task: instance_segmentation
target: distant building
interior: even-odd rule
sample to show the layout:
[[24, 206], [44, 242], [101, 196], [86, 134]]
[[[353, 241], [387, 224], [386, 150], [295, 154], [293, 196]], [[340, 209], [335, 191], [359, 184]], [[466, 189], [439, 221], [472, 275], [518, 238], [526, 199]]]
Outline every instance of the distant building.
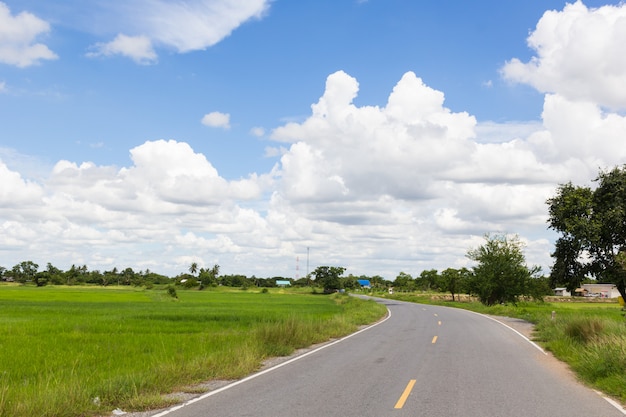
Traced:
[[557, 296], [571, 296], [571, 292], [569, 291], [565, 288], [555, 288], [554, 291], [554, 295]]
[[615, 284], [582, 284], [581, 288], [584, 296], [590, 297], [611, 298], [617, 298], [621, 295], [617, 289]]
[[617, 298], [620, 296], [619, 292], [614, 284], [583, 284], [578, 288], [576, 288], [572, 293], [565, 288], [556, 288], [553, 290], [555, 296], [582, 296], [587, 297], [610, 298]]
[[362, 279], [357, 280], [359, 284], [360, 284], [362, 288], [371, 288], [371, 285], [370, 280]]
[[280, 287], [290, 286], [291, 284], [289, 280], [276, 280], [276, 284], [279, 288]]

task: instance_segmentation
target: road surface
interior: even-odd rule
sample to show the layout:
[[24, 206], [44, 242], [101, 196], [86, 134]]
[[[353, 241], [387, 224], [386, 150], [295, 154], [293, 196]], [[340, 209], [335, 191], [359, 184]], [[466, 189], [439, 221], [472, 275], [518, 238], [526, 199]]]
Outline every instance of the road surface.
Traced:
[[271, 417], [288, 416], [299, 417], [436, 416], [491, 417], [625, 417], [622, 412], [597, 393], [579, 384], [550, 356], [515, 331], [489, 318], [464, 310], [381, 299], [391, 312], [388, 319], [370, 328], [278, 367], [202, 396], [179, 406], [152, 414], [156, 417], [227, 417], [231, 416]]

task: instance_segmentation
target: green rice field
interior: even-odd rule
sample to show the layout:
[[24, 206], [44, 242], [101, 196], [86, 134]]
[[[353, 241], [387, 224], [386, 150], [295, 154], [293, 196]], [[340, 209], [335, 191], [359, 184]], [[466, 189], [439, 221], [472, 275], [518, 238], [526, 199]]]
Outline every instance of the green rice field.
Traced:
[[113, 409], [120, 408], [126, 411], [152, 409], [170, 405], [163, 395], [203, 381], [240, 378], [258, 369], [265, 358], [289, 354], [299, 348], [353, 332], [359, 325], [374, 322], [387, 312], [381, 305], [338, 294], [330, 296], [292, 293], [284, 290], [273, 290], [266, 293], [236, 290], [177, 291], [177, 298], [170, 296], [166, 290], [146, 290], [122, 288], [80, 287], [37, 287], [0, 285], [0, 416], [72, 416], [109, 415]]

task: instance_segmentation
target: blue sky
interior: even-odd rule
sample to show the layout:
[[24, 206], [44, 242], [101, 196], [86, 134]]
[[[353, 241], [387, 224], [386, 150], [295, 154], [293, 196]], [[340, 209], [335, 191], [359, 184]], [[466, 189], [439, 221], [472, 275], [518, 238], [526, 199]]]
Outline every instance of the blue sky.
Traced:
[[0, 266], [10, 267], [24, 259], [65, 268], [77, 263], [101, 270], [126, 266], [172, 274], [185, 271], [191, 262], [209, 266], [219, 262], [224, 273], [296, 276], [295, 264], [311, 247], [311, 265], [334, 264], [347, 267], [349, 273], [386, 276], [469, 265], [464, 253], [481, 242], [484, 233], [518, 233], [527, 243], [527, 259], [548, 269], [554, 236], [547, 230], [545, 199], [564, 181], [586, 184], [601, 170], [624, 163], [626, 61], [620, 59], [626, 39], [626, 6], [606, 1], [565, 2], [551, 1], [412, 2], [393, 0], [299, 2], [254, 0], [130, 0], [125, 2], [0, 0]]

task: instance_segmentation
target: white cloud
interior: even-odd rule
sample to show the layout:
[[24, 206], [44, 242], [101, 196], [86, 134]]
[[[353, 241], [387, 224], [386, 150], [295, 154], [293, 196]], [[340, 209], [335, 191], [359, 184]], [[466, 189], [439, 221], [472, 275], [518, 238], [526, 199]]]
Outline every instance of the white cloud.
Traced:
[[503, 76], [512, 81], [529, 84], [541, 92], [556, 93], [571, 100], [589, 101], [599, 105], [615, 109], [626, 109], [626, 55], [623, 47], [626, 43], [626, 4], [611, 6], [604, 6], [594, 9], [587, 8], [580, 0], [572, 4], [567, 4], [562, 11], [547, 11], [540, 20], [528, 39], [528, 44], [537, 54], [528, 62], [524, 63], [515, 57], [502, 68]]
[[282, 157], [284, 192], [292, 198], [318, 199], [324, 201], [335, 198], [359, 198], [364, 195], [386, 194], [403, 198], [430, 198], [434, 192], [430, 178], [458, 163], [459, 158], [471, 152], [475, 145], [469, 139], [474, 136], [475, 119], [466, 113], [453, 113], [443, 106], [443, 94], [426, 86], [411, 72], [404, 75], [389, 97], [386, 108], [365, 106], [358, 108], [351, 103], [358, 91], [358, 82], [343, 72], [338, 72], [328, 77], [325, 93], [312, 108], [312, 115], [304, 123], [290, 123], [273, 131], [272, 137], [277, 140], [296, 142], [289, 153]]
[[150, 0], [151, 7], [144, 18], [138, 21], [138, 26], [144, 29], [146, 33], [159, 42], [165, 45], [172, 46], [180, 52], [185, 52], [204, 49], [217, 43], [226, 37], [235, 29], [248, 20], [262, 17], [269, 7], [269, 0], [198, 0], [180, 1]]
[[270, 0], [128, 0], [124, 2], [110, 2], [100, 5], [104, 10], [103, 16], [109, 16], [107, 23], [109, 31], [129, 34], [128, 39], [120, 40], [121, 34], [112, 42], [95, 45], [97, 51], [105, 50], [100, 55], [110, 55], [107, 51], [112, 48], [115, 53], [120, 53], [142, 63], [153, 62], [158, 58], [152, 46], [161, 46], [173, 49], [181, 53], [205, 49], [216, 44], [228, 36], [236, 29], [249, 20], [262, 18], [269, 9]]
[[145, 65], [155, 63], [157, 59], [157, 55], [154, 50], [150, 39], [145, 36], [128, 36], [120, 33], [114, 40], [108, 43], [98, 43], [91, 48], [95, 51], [87, 53], [87, 56], [92, 57], [119, 55], [131, 58], [136, 63]]
[[203, 116], [201, 123], [206, 126], [226, 129], [230, 129], [230, 114], [214, 111]]
[[12, 171], [0, 160], [0, 207], [21, 207], [25, 208], [30, 206], [39, 204], [43, 196], [43, 191], [41, 187], [34, 182], [23, 179], [19, 173]]
[[259, 137], [263, 137], [265, 134], [265, 129], [261, 127], [253, 127], [250, 131], [250, 133], [254, 136]]
[[264, 179], [255, 176], [235, 181], [228, 181], [219, 176], [218, 172], [203, 155], [195, 153], [188, 144], [182, 142], [158, 140], [133, 148], [130, 152], [134, 165], [128, 168], [98, 167], [91, 163], [84, 163], [79, 166], [67, 161], [60, 161], [54, 168], [49, 184], [57, 190], [86, 201], [99, 201], [103, 207], [113, 210], [119, 210], [125, 207], [134, 210], [163, 213], [195, 211], [197, 206], [221, 204], [226, 201], [255, 199], [260, 195]]
[[5, 93], [7, 90], [6, 86], [6, 82], [0, 82], [0, 93]]
[[25, 11], [13, 16], [6, 3], [0, 2], [0, 63], [16, 66], [22, 68], [34, 65], [39, 64], [41, 60], [50, 60], [58, 58], [56, 54], [49, 49], [46, 45], [37, 42], [37, 38], [50, 31], [50, 25], [45, 21], [30, 13]]

